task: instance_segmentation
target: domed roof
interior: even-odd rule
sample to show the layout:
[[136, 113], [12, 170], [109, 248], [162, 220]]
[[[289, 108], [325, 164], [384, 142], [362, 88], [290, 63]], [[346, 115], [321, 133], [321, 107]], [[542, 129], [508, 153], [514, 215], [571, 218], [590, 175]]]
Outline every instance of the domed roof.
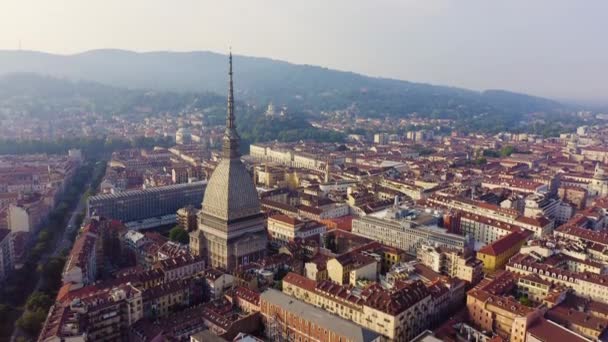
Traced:
[[214, 171], [207, 185], [202, 205], [203, 214], [210, 215], [228, 221], [259, 214], [261, 210], [257, 191], [251, 177], [240, 159], [238, 149], [240, 138], [236, 130], [234, 111], [234, 102], [232, 72], [232, 54], [229, 55], [229, 84], [226, 126], [223, 138], [223, 158]]
[[240, 159], [223, 159], [215, 169], [207, 185], [202, 206], [203, 213], [225, 220], [232, 220], [250, 216], [260, 213], [261, 209], [257, 191], [250, 175], [243, 164]]

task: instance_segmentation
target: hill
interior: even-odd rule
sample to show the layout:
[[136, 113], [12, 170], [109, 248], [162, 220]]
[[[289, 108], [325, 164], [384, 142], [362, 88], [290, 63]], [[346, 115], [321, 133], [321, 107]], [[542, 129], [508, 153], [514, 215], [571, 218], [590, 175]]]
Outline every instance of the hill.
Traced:
[[[403, 116], [415, 113], [421, 116], [458, 119], [468, 121], [480, 116], [495, 122], [500, 127], [509, 127], [517, 123], [527, 114], [537, 112], [565, 112], [571, 108], [552, 100], [499, 90], [479, 92], [458, 88], [430, 85], [390, 79], [368, 77], [363, 75], [307, 65], [297, 65], [265, 58], [235, 56], [235, 85], [238, 99], [264, 107], [270, 100], [279, 105], [286, 105], [294, 112], [315, 115], [322, 111], [343, 109], [355, 103], [362, 115], [370, 117]], [[148, 89], [184, 92], [208, 92], [226, 94], [226, 55], [209, 52], [153, 52], [141, 53], [119, 50], [95, 50], [73, 55], [56, 55], [30, 51], [0, 51], [0, 75], [15, 72], [31, 72], [78, 80], [93, 81], [112, 86], [133, 89]]]

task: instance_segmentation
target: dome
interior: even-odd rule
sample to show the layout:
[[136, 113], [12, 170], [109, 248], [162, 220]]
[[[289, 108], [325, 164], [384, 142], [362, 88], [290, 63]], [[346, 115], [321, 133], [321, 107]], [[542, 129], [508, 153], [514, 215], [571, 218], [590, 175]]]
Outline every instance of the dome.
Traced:
[[261, 210], [257, 191], [253, 182], [252, 178], [239, 158], [232, 159], [223, 159], [215, 169], [207, 185], [202, 205], [202, 209], [203, 213], [225, 220], [233, 220], [259, 214]]

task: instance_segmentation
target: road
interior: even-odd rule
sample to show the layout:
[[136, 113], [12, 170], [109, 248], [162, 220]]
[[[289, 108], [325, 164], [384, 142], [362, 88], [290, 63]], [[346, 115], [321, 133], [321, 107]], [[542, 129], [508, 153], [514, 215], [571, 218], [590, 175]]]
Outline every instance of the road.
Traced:
[[[73, 243], [70, 238], [77, 229], [81, 228], [76, 223], [78, 215], [84, 210], [86, 203], [84, 196], [87, 190], [85, 190], [79, 200], [77, 205], [71, 212], [70, 217], [62, 231], [61, 236], [57, 237], [53, 240], [53, 249], [50, 251], [43, 254], [39, 261], [39, 265], [45, 265], [51, 258], [60, 256], [63, 250], [71, 249]], [[10, 339], [11, 342], [16, 342], [18, 337], [22, 337], [26, 338], [28, 336], [16, 326]], [[39, 277], [35, 287], [32, 293], [38, 291], [42, 285], [42, 277]], [[90, 189], [90, 184], [87, 184], [86, 189]]]

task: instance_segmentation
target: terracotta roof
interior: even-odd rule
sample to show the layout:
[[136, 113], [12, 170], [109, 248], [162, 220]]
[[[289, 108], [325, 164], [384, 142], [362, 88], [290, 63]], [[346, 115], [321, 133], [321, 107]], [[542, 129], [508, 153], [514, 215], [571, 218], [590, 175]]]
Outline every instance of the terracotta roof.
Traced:
[[514, 231], [506, 235], [490, 244], [486, 245], [477, 252], [478, 253], [494, 256], [500, 255], [516, 244], [521, 242], [526, 239], [530, 237], [533, 233], [528, 231], [517, 230], [519, 231]]
[[554, 323], [549, 321], [544, 318], [538, 318], [528, 329], [528, 333], [532, 336], [540, 341], [545, 342], [563, 341], [574, 342], [586, 342], [591, 341], [562, 327]]
[[295, 226], [303, 222], [296, 218], [292, 217], [282, 214], [274, 214], [269, 217], [269, 221], [270, 219], [274, 220], [289, 224]]
[[316, 286], [316, 282], [313, 280], [307, 278], [298, 274], [291, 272], [284, 277], [282, 281], [285, 283], [291, 284], [305, 289], [309, 291], [314, 291]]

